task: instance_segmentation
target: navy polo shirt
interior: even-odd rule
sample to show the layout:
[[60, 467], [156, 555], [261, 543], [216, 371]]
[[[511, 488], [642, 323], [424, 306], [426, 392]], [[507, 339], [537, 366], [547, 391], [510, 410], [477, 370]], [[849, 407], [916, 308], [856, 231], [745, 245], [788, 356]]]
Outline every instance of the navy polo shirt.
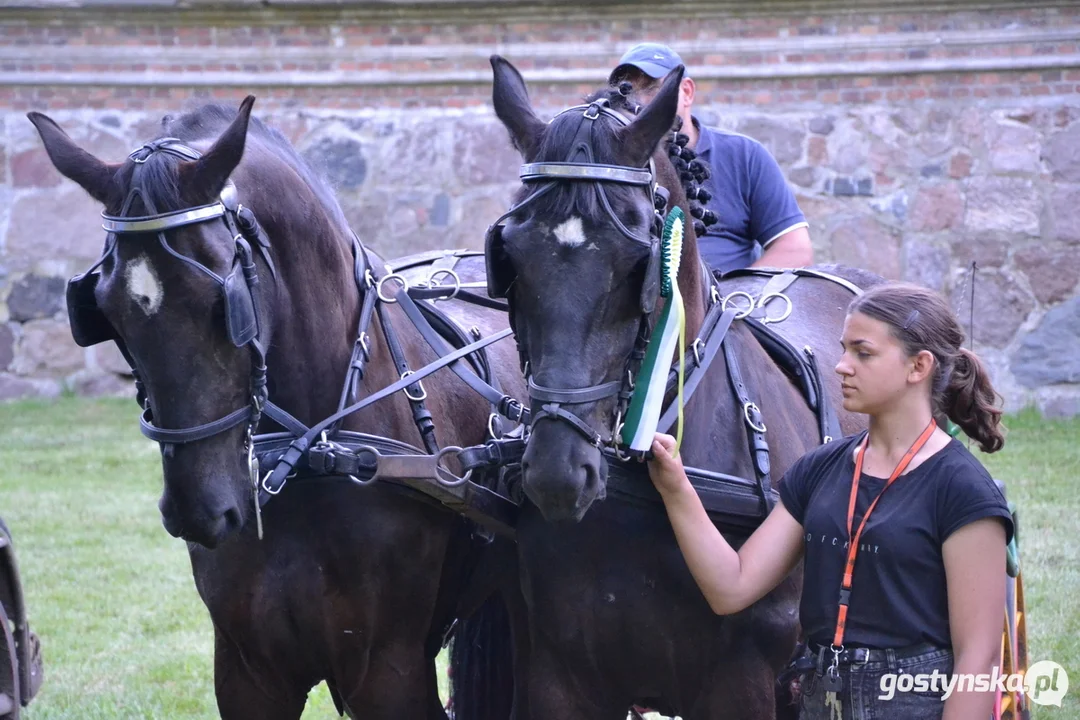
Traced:
[[754, 139], [737, 133], [702, 126], [694, 119], [700, 134], [694, 151], [710, 166], [711, 176], [704, 186], [712, 197], [707, 205], [719, 218], [718, 223], [707, 228], [706, 236], [698, 238], [699, 252], [712, 269], [724, 272], [749, 266], [760, 256], [759, 247], [764, 248], [774, 239], [794, 229], [807, 226], [807, 222], [779, 166], [767, 149]]

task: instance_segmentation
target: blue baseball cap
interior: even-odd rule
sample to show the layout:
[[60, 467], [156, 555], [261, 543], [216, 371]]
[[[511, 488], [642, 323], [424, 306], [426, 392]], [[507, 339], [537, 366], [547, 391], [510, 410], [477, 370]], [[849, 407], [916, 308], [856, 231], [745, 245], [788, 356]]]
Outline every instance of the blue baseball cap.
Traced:
[[658, 79], [662, 78], [677, 67], [684, 64], [680, 56], [668, 46], [657, 43], [645, 42], [631, 48], [623, 55], [618, 64], [609, 77], [609, 83], [613, 83], [617, 76], [628, 66], [636, 68], [651, 78]]

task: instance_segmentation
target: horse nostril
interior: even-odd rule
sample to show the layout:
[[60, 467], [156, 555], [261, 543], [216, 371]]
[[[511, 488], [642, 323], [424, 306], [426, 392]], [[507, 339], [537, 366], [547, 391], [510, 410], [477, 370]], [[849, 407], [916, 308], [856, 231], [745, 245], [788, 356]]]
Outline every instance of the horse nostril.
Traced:
[[241, 519], [239, 509], [234, 507], [227, 510], [224, 514], [224, 518], [227, 531], [230, 533], [240, 528], [241, 524]]
[[586, 463], [583, 468], [585, 472], [585, 489], [592, 494], [598, 488], [599, 482], [599, 474], [595, 465], [591, 463]]
[[603, 500], [606, 496], [606, 487], [604, 474], [600, 466], [590, 462], [585, 464], [585, 492], [582, 497], [588, 496], [595, 500]]

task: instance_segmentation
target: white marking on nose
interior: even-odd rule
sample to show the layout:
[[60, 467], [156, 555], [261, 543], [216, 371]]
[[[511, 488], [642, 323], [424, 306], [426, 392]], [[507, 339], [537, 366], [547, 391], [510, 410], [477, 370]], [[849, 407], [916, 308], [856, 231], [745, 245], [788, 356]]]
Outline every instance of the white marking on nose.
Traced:
[[582, 245], [586, 240], [583, 230], [581, 219], [575, 216], [565, 221], [555, 228], [554, 233], [557, 241], [561, 244], [568, 247], [576, 247]]
[[146, 258], [141, 257], [128, 264], [126, 268], [127, 290], [133, 301], [149, 316], [154, 315], [159, 309], [163, 300], [163, 289], [152, 266]]

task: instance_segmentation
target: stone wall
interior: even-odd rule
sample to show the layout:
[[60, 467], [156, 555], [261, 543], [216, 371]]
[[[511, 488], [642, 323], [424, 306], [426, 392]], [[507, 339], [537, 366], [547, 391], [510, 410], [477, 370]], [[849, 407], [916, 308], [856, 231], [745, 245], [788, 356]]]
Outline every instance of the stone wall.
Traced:
[[817, 256], [925, 284], [949, 294], [967, 324], [974, 291], [974, 343], [1013, 409], [1033, 402], [1049, 414], [1080, 414], [1080, 10], [1068, 3], [953, 3], [946, 12], [938, 4], [764, 0], [748, 11], [745, 4], [679, 1], [660, 11], [653, 3], [473, 2], [438, 0], [307, 6], [303, 3], [127, 7], [10, 8], [0, 13], [0, 397], [127, 391], [123, 361], [111, 346], [82, 350], [70, 340], [62, 305], [64, 279], [95, 260], [103, 239], [95, 203], [52, 169], [24, 112], [47, 111], [94, 154], [114, 162], [155, 133], [161, 115], [206, 99], [236, 104], [248, 91], [258, 96], [255, 113], [283, 131], [331, 179], [354, 227], [367, 244], [387, 256], [444, 246], [481, 247], [484, 227], [504, 210], [516, 183], [517, 158], [490, 109], [489, 52], [498, 51], [523, 68], [538, 107], [550, 114], [598, 85], [624, 48], [640, 38], [663, 40], [681, 50], [698, 84], [697, 112], [704, 121], [759, 138], [779, 159], [809, 219]]

